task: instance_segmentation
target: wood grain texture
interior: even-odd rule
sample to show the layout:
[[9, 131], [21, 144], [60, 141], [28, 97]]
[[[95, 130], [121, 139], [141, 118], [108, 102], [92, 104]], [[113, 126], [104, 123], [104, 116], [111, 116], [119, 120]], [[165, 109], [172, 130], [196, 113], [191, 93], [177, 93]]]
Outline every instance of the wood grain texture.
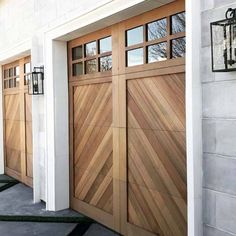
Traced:
[[21, 157], [20, 134], [20, 111], [19, 94], [15, 94], [11, 95], [8, 95], [4, 96], [5, 119], [5, 151], [6, 149], [5, 158], [6, 158], [5, 162], [7, 167], [19, 173], [21, 172], [21, 160], [20, 155]]
[[[33, 168], [32, 137], [32, 97], [27, 94], [27, 87], [24, 83], [24, 64], [30, 62], [30, 57], [26, 57], [12, 63], [3, 66], [3, 70], [10, 69], [14, 70], [15, 66], [19, 66], [19, 75], [16, 76], [19, 77], [19, 82], [18, 86], [3, 89], [4, 120], [4, 127], [5, 165], [7, 174], [32, 187]], [[15, 74], [12, 78], [16, 77]]]
[[96, 84], [80, 86], [74, 88], [74, 157], [74, 194], [76, 198], [99, 208], [111, 214], [113, 210], [113, 186], [112, 167], [113, 163], [112, 156], [113, 152], [112, 125], [112, 90], [111, 83], [99, 83], [101, 84]]
[[128, 95], [128, 166], [128, 221], [133, 224], [159, 235], [164, 235], [182, 236], [187, 235], [187, 194], [186, 171], [186, 154], [185, 131], [185, 74], [181, 73], [150, 78], [131, 80], [127, 81]]

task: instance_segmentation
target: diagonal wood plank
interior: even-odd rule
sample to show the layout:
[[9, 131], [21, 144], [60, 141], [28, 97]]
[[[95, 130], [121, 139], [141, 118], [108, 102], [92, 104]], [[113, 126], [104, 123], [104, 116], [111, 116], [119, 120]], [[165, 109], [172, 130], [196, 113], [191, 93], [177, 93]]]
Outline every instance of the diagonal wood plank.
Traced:
[[130, 223], [162, 236], [182, 236], [187, 235], [187, 204], [186, 161], [185, 122], [185, 85], [184, 73], [179, 74], [167, 75], [142, 79], [131, 80], [127, 82], [128, 92], [127, 96], [128, 100], [127, 113], [128, 131], [128, 219]]
[[113, 210], [113, 182], [112, 155], [113, 151], [112, 124], [112, 88], [111, 83], [101, 83], [99, 84], [87, 85], [74, 87], [73, 101], [74, 113], [74, 186], [74, 196], [78, 199], [90, 204], [111, 214]]

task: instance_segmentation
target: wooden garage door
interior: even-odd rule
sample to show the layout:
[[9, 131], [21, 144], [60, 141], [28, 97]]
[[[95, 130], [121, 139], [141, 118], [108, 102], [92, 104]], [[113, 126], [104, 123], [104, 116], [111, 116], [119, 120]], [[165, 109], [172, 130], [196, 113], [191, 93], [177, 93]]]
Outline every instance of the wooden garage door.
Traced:
[[184, 1], [179, 0], [172, 3], [99, 31], [68, 42], [70, 98], [70, 110], [71, 204], [72, 208], [85, 214], [124, 235], [143, 235], [182, 236], [187, 235], [187, 194], [186, 171], [185, 108], [185, 24]]
[[4, 129], [5, 173], [32, 187], [33, 168], [32, 165], [32, 132], [31, 97], [27, 93], [27, 79], [31, 69], [30, 62], [30, 57], [27, 57], [15, 62], [3, 66], [3, 90], [4, 124]]
[[70, 129], [71, 171], [71, 206], [75, 209], [94, 218], [98, 217], [102, 221], [112, 228], [113, 224], [113, 150], [112, 105], [112, 77], [110, 64], [112, 50], [111, 45], [111, 29], [106, 29], [90, 36], [85, 36], [70, 43], [69, 57], [73, 63], [70, 67]]

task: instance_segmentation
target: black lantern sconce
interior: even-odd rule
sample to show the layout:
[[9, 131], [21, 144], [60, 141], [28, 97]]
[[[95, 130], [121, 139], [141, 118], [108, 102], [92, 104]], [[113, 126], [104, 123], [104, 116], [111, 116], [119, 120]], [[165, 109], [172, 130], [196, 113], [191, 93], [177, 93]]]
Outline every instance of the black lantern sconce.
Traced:
[[226, 19], [215, 22], [213, 22], [209, 25], [211, 25], [211, 42], [212, 64], [212, 71], [215, 72], [221, 72], [236, 71], [236, 9], [229, 8], [226, 12], [225, 14], [225, 18]]
[[44, 94], [44, 82], [43, 84], [44, 78], [44, 68], [43, 66], [41, 67], [34, 67], [34, 69], [32, 73], [31, 74], [30, 78], [28, 82], [28, 94], [31, 95], [40, 95]]

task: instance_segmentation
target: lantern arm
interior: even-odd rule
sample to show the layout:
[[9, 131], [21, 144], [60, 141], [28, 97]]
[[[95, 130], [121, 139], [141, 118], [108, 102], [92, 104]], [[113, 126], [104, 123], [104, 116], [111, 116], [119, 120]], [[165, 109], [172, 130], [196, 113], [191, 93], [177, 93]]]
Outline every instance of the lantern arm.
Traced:
[[39, 73], [37, 72], [44, 73], [44, 66], [39, 66], [41, 67], [34, 67], [34, 72]]
[[225, 18], [228, 19], [236, 18], [236, 8], [232, 9], [234, 8], [228, 8], [228, 9], [225, 14]]

